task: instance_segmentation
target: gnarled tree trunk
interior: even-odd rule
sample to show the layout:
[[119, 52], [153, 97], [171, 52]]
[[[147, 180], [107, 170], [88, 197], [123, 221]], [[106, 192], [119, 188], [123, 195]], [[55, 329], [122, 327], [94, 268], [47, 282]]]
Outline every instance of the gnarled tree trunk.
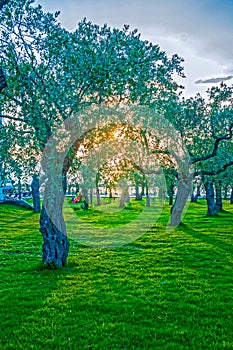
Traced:
[[208, 215], [215, 215], [217, 212], [216, 203], [215, 205], [215, 200], [214, 187], [212, 182], [208, 181], [204, 183], [205, 191], [206, 191], [206, 195], [207, 207], [208, 207], [207, 212]]
[[42, 258], [44, 264], [52, 267], [59, 268], [65, 265], [66, 260], [68, 255], [69, 243], [66, 233], [66, 228], [62, 212], [62, 209], [64, 201], [64, 197], [65, 191], [61, 188], [60, 190], [59, 188], [55, 190], [51, 185], [51, 181], [47, 181], [47, 185], [45, 186], [44, 199], [40, 219], [40, 231], [42, 234], [44, 242], [42, 249], [43, 253]]
[[[69, 244], [68, 239], [64, 231], [57, 227], [57, 226], [53, 221], [43, 205], [40, 218], [40, 231], [42, 234], [44, 241], [42, 249], [43, 254], [42, 256], [43, 264], [58, 268], [64, 266], [68, 255]], [[57, 221], [60, 220], [60, 226], [63, 226], [64, 222], [63, 217], [61, 213], [57, 212], [57, 217], [58, 215]]]
[[171, 214], [170, 223], [171, 226], [176, 226], [180, 224], [181, 223], [181, 219], [187, 199], [191, 192], [192, 177], [193, 176], [188, 173], [188, 169], [186, 175], [180, 175], [180, 177], [178, 181], [178, 188], [174, 205], [171, 210]]

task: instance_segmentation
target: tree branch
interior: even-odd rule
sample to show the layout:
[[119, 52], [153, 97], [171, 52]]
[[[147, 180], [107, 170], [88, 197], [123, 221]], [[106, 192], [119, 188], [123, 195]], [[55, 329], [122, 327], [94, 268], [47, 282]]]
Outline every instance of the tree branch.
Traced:
[[214, 145], [213, 152], [205, 156], [201, 157], [197, 157], [191, 160], [194, 165], [196, 162], [204, 161], [214, 157], [217, 155], [218, 148], [221, 141], [226, 140], [230, 140], [232, 138], [233, 134], [233, 123], [232, 123], [229, 128], [229, 133], [223, 136], [216, 138]]
[[221, 168], [216, 171], [212, 170], [213, 171], [204, 171], [204, 170], [199, 172], [195, 172], [194, 175], [194, 177], [201, 175], [199, 176], [205, 176], [203, 175], [209, 176], [207, 175], [212, 176], [217, 175], [223, 172], [229, 167], [233, 165], [233, 161], [231, 161], [227, 163]]

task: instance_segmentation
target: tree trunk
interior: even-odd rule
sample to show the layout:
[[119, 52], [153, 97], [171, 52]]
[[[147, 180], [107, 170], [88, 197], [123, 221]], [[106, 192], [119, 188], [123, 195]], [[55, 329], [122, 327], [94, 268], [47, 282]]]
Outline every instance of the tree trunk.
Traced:
[[112, 199], [113, 197], [112, 193], [112, 189], [113, 188], [109, 187], [109, 198]]
[[97, 202], [97, 206], [100, 206], [101, 204], [100, 194], [98, 184], [96, 187]]
[[166, 179], [167, 183], [167, 191], [169, 198], [169, 205], [172, 206], [173, 204], [174, 188], [174, 181], [172, 181], [172, 180], [168, 178]]
[[129, 202], [130, 200], [129, 192], [128, 187], [128, 185], [126, 181], [122, 181], [120, 182], [119, 183], [120, 187], [122, 192], [121, 191], [120, 207], [124, 207], [125, 206], [125, 202]]
[[197, 203], [198, 198], [200, 195], [200, 185], [197, 185], [196, 191], [195, 195], [193, 190], [191, 197], [191, 202], [196, 203]]
[[121, 197], [120, 202], [120, 207], [125, 207], [125, 202], [124, 197]]
[[87, 210], [89, 206], [89, 201], [88, 190], [86, 188], [82, 188], [82, 192], [84, 200], [84, 201], [81, 206], [82, 209]]
[[146, 206], [149, 207], [150, 207], [150, 198], [149, 191], [149, 187], [150, 186], [146, 185]]
[[145, 186], [146, 185], [142, 184], [141, 193], [141, 197], [145, 196]]
[[173, 196], [171, 193], [169, 196], [169, 205], [172, 206], [173, 204]]
[[135, 199], [138, 200], [142, 200], [142, 197], [140, 193], [139, 192], [139, 187], [137, 183], [135, 187], [136, 190], [136, 194]]
[[221, 181], [216, 181], [215, 184], [216, 200], [216, 208], [217, 212], [221, 211], [223, 210], [222, 195]]
[[93, 192], [91, 187], [89, 196], [90, 200], [90, 205], [92, 205], [93, 199]]
[[191, 192], [191, 185], [192, 179], [191, 175], [190, 175], [185, 176], [180, 178], [178, 182], [178, 188], [174, 205], [171, 209], [171, 213], [170, 224], [172, 226], [176, 226], [180, 224], [181, 222], [181, 217], [188, 197]]
[[233, 204], [233, 186], [231, 189], [230, 202], [230, 204]]
[[65, 265], [66, 260], [68, 255], [69, 244], [68, 239], [65, 233], [65, 226], [64, 219], [61, 212], [56, 207], [57, 215], [56, 222], [60, 221], [59, 227], [63, 226], [63, 231], [56, 225], [48, 214], [43, 204], [42, 208], [40, 220], [40, 231], [42, 234], [44, 241], [42, 249], [43, 253], [42, 258], [44, 264], [52, 267], [59, 268]]
[[82, 188], [82, 194], [85, 201], [89, 204], [88, 190], [86, 188]]
[[169, 205], [172, 206], [173, 204], [174, 189], [174, 185], [172, 184], [171, 183], [169, 190]]
[[20, 201], [22, 198], [22, 193], [21, 189], [22, 189], [21, 183], [21, 179], [19, 177], [18, 182], [18, 197]]
[[214, 187], [212, 182], [207, 181], [207, 182], [204, 183], [205, 191], [206, 191], [206, 195], [207, 207], [208, 207], [207, 211], [207, 215], [214, 215], [218, 212], [217, 211], [216, 205], [214, 199], [215, 199], [214, 192]]
[[40, 201], [39, 184], [39, 179], [37, 175], [33, 175], [33, 180], [31, 185], [33, 201], [34, 212], [37, 213], [39, 213], [41, 208], [40, 205]]
[[224, 189], [224, 199], [227, 200], [228, 190], [228, 186], [225, 186]]
[[99, 184], [100, 176], [98, 172], [96, 175], [96, 188], [97, 202], [97, 206], [100, 206], [101, 204], [100, 193], [99, 188]]
[[192, 189], [191, 198], [191, 202], [195, 202], [195, 198], [194, 191]]
[[125, 195], [125, 200], [128, 204], [130, 201], [130, 195], [127, 187], [127, 191]]
[[40, 231], [42, 234], [44, 242], [42, 250], [43, 252], [42, 259], [44, 264], [51, 267], [55, 268], [59, 268], [65, 265], [66, 260], [68, 255], [69, 243], [66, 233], [66, 228], [62, 212], [62, 209], [64, 201], [64, 195], [65, 191], [61, 189], [53, 189], [53, 186], [51, 186], [52, 181], [47, 181], [47, 185], [45, 186], [44, 199], [40, 219]]

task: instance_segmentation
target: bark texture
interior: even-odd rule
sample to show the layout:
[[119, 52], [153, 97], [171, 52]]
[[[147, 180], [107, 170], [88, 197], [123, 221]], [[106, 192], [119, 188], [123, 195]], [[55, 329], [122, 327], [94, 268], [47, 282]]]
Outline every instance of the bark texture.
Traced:
[[186, 174], [180, 178], [179, 179], [178, 184], [178, 188], [174, 205], [171, 210], [171, 214], [170, 225], [172, 226], [176, 226], [180, 224], [181, 222], [181, 218], [187, 199], [191, 192], [191, 185], [192, 179], [191, 175], [189, 175], [187, 170], [187, 176]]
[[65, 196], [66, 188], [66, 178], [64, 175], [62, 179], [58, 176], [51, 175], [51, 178], [48, 178], [45, 188], [44, 194], [44, 198], [40, 218], [40, 231], [43, 237], [44, 242], [42, 249], [42, 260], [45, 265], [55, 268], [60, 268], [65, 265], [66, 260], [68, 255], [69, 246], [69, 242], [66, 233], [66, 227], [62, 211]]
[[208, 206], [207, 213], [209, 215], [215, 215], [217, 212], [217, 210], [215, 202], [215, 196], [213, 183], [208, 181], [207, 183], [206, 181], [204, 185], [206, 193], [207, 208]]
[[[65, 226], [64, 219], [61, 213], [57, 213], [58, 217], [57, 216], [56, 224], [47, 213], [47, 212], [43, 204], [40, 219], [40, 231], [42, 234], [44, 242], [42, 249], [42, 259], [44, 264], [51, 267], [60, 268], [65, 265], [66, 260], [68, 255], [69, 246], [69, 242], [67, 237], [65, 233]], [[62, 226], [63, 230], [60, 230]]]
[[223, 210], [222, 195], [222, 191], [221, 182], [219, 181], [218, 180], [215, 184], [216, 200], [216, 208], [217, 212], [218, 212]]

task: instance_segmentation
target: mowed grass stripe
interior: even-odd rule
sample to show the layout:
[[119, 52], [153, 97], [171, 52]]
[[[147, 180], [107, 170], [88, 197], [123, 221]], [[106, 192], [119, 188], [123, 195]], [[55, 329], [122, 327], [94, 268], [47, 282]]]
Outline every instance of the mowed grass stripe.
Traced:
[[166, 231], [169, 209], [167, 205], [154, 227], [147, 233], [136, 241], [121, 247], [109, 249], [99, 249], [83, 248], [76, 242], [71, 240], [70, 254], [65, 268], [61, 270], [44, 270], [41, 265], [41, 249], [42, 239], [38, 230], [39, 215], [35, 214], [29, 215], [28, 211], [10, 206], [0, 205], [1, 238], [0, 255], [1, 262], [0, 299], [1, 326], [0, 335], [0, 349], [147, 349], [233, 349], [232, 313], [233, 305], [233, 259], [232, 236], [233, 207], [224, 201], [224, 207], [226, 211], [213, 218], [205, 216], [206, 210], [205, 201], [191, 205], [181, 225], [171, 232]]

